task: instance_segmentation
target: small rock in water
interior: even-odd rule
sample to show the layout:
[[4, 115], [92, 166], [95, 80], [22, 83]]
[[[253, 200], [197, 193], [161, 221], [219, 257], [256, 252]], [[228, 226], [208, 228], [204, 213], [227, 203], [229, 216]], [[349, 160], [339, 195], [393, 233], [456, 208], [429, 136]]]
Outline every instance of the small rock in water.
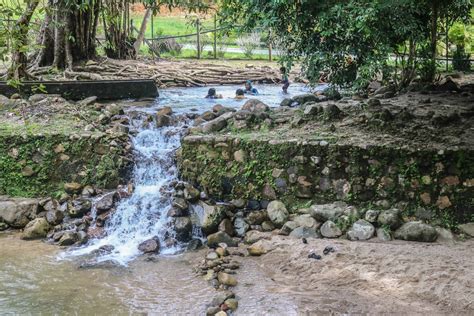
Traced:
[[254, 256], [260, 256], [267, 253], [267, 251], [261, 244], [257, 243], [252, 245], [247, 248], [249, 255]]
[[219, 255], [216, 252], [212, 251], [213, 252], [208, 253], [206, 257], [207, 260], [213, 260], [218, 259]]
[[227, 273], [221, 272], [219, 272], [218, 275], [218, 280], [221, 284], [229, 286], [233, 286], [237, 285], [237, 281], [236, 278], [231, 275]]
[[157, 236], [143, 242], [139, 244], [138, 248], [141, 252], [146, 253], [158, 253], [160, 249], [160, 242]]
[[202, 247], [202, 241], [199, 239], [193, 239], [188, 243], [187, 248], [188, 251], [193, 251], [198, 249]]
[[308, 257], [309, 258], [319, 260], [322, 258], [321, 256], [316, 254], [317, 253], [312, 252], [314, 253], [309, 254]]

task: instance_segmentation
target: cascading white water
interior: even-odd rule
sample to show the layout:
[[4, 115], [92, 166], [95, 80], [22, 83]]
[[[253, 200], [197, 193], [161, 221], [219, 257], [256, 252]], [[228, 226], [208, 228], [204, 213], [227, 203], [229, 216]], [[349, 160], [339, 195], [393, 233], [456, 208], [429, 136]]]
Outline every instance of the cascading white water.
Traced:
[[135, 155], [135, 164], [133, 174], [135, 188], [131, 196], [122, 200], [118, 203], [117, 208], [105, 226], [105, 237], [93, 240], [86, 247], [74, 250], [68, 254], [73, 256], [87, 254], [94, 250], [106, 245], [114, 247], [112, 252], [99, 257], [98, 261], [111, 260], [124, 264], [141, 254], [137, 247], [141, 242], [156, 236], [161, 240], [161, 254], [173, 253], [178, 250], [178, 246], [166, 247], [165, 238], [174, 236], [174, 232], [170, 227], [170, 218], [166, 215], [171, 206], [171, 192], [169, 184], [177, 179], [177, 171], [174, 159], [174, 153], [179, 147], [183, 129], [183, 124], [167, 127], [158, 128], [151, 122], [146, 128], [142, 127], [144, 120], [135, 118], [132, 123], [139, 131], [132, 139]]

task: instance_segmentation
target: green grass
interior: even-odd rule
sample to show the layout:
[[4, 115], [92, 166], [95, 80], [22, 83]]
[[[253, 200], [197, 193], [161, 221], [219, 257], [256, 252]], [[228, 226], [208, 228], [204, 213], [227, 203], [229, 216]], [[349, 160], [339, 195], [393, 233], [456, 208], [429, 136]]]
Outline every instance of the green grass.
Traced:
[[[242, 53], [225, 52], [224, 56], [220, 56], [219, 59], [242, 60], [268, 60], [268, 54], [255, 54], [250, 58], [247, 57]], [[169, 53], [165, 53], [161, 55], [161, 57], [168, 58], [197, 58], [197, 53], [195, 49], [183, 49], [179, 55], [174, 55]], [[203, 59], [214, 59], [213, 52], [204, 51], [201, 57]], [[140, 55], [145, 56], [151, 56], [151, 55], [146, 46], [142, 46], [140, 50]], [[274, 55], [273, 60], [275, 61], [279, 58]]]

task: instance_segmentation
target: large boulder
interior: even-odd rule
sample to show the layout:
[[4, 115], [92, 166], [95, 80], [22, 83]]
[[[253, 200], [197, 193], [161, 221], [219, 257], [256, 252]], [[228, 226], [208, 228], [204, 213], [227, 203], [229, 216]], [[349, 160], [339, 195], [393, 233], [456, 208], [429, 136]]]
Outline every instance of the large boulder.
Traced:
[[335, 220], [342, 215], [343, 215], [345, 210], [347, 206], [345, 203], [341, 202], [334, 202], [336, 203], [317, 205], [312, 205], [310, 208], [310, 212], [313, 217], [317, 220], [321, 222], [324, 222], [328, 220]]
[[64, 212], [63, 212], [60, 210], [56, 209], [52, 209], [46, 213], [46, 220], [52, 225], [57, 225], [61, 223], [63, 221], [64, 217]]
[[202, 216], [200, 216], [200, 224], [202, 231], [206, 234], [210, 234], [216, 232], [220, 223], [226, 215], [226, 207], [223, 205], [210, 205], [201, 201], [198, 205], [199, 212], [202, 210]]
[[410, 241], [433, 242], [437, 239], [438, 233], [435, 228], [431, 226], [420, 221], [414, 221], [412, 222], [408, 222], [402, 225], [399, 229], [395, 231], [394, 236], [396, 239], [400, 239]]
[[378, 217], [377, 221], [380, 226], [385, 226], [390, 227], [390, 229], [394, 230], [401, 226], [403, 222], [400, 210], [396, 209], [389, 209], [391, 210], [386, 210], [381, 212]]
[[360, 219], [353, 224], [351, 228], [347, 233], [347, 238], [350, 240], [367, 240], [373, 237], [375, 232], [375, 227], [369, 222], [363, 219]]
[[474, 222], [470, 222], [472, 223], [468, 223], [460, 225], [458, 227], [461, 232], [469, 236], [474, 237]]
[[79, 239], [78, 233], [74, 231], [67, 231], [65, 232], [64, 232], [58, 242], [58, 245], [63, 246], [68, 246], [72, 245], [78, 241]]
[[28, 223], [24, 229], [21, 238], [26, 240], [37, 239], [46, 237], [50, 228], [49, 224], [45, 218], [36, 218]]
[[160, 242], [158, 238], [156, 236], [152, 238], [144, 241], [138, 245], [138, 250], [139, 250], [144, 253], [158, 253], [160, 249]]
[[179, 241], [185, 242], [189, 241], [192, 237], [192, 222], [190, 218], [191, 217], [176, 217], [174, 221], [174, 226], [176, 234], [176, 239]]
[[328, 238], [336, 238], [341, 236], [342, 235], [342, 231], [341, 230], [333, 221], [329, 220], [322, 225], [320, 231], [322, 236]]
[[218, 233], [211, 234], [207, 236], [207, 240], [208, 244], [209, 247], [213, 248], [217, 247], [220, 243], [224, 243], [228, 245], [226, 246], [233, 247], [237, 247], [237, 242], [230, 237], [229, 235], [224, 232], [216, 232]]
[[281, 227], [288, 220], [289, 214], [284, 204], [280, 201], [276, 200], [269, 203], [267, 207], [267, 212], [269, 219], [276, 225], [274, 226]]
[[38, 200], [34, 199], [18, 198], [9, 198], [0, 196], [0, 222], [3, 222], [14, 228], [21, 228], [25, 227], [28, 223], [32, 219], [36, 216], [38, 209]]
[[243, 110], [251, 112], [264, 112], [269, 110], [269, 107], [261, 101], [257, 99], [250, 99], [242, 106], [241, 110]]

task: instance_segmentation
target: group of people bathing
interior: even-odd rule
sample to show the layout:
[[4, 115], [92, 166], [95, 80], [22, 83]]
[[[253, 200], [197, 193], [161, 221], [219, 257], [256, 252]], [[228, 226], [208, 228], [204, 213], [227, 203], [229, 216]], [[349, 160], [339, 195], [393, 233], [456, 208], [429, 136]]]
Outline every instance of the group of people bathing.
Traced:
[[[244, 89], [237, 89], [236, 92], [235, 99], [239, 100], [244, 99], [246, 94], [254, 96], [259, 94], [259, 92], [252, 84], [252, 80], [247, 80]], [[288, 93], [288, 88], [290, 84], [288, 77], [287, 71], [285, 67], [280, 67], [280, 71], [282, 75], [282, 81], [283, 85], [282, 88], [284, 94]], [[224, 97], [220, 94], [217, 94], [216, 88], [210, 88], [205, 98], [212, 99], [221, 99]]]

